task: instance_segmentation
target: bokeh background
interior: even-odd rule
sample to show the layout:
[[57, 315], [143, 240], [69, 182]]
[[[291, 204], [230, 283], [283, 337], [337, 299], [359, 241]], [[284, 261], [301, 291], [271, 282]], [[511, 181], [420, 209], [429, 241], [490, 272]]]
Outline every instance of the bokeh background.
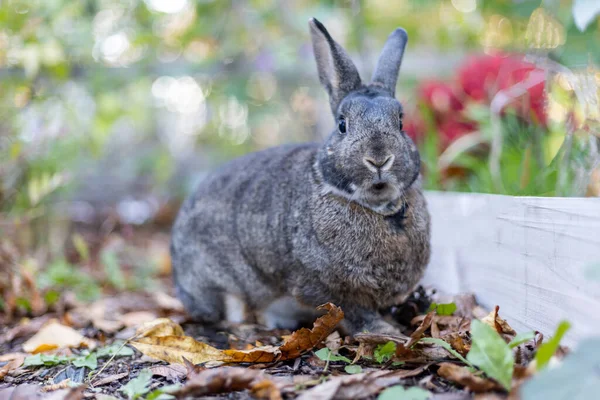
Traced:
[[182, 199], [211, 167], [245, 153], [284, 143], [322, 139], [333, 127], [324, 91], [319, 87], [307, 25], [309, 17], [317, 17], [352, 55], [364, 79], [369, 77], [387, 35], [398, 26], [405, 27], [410, 37], [396, 93], [406, 108], [404, 125], [421, 149], [426, 189], [543, 196], [599, 196], [600, 51], [599, 2], [592, 0], [503, 0], [493, 1], [471, 0], [329, 0], [0, 0], [0, 308], [8, 317], [39, 313], [66, 302], [71, 294], [84, 301], [115, 291], [170, 287], [159, 277], [169, 277], [168, 229]]

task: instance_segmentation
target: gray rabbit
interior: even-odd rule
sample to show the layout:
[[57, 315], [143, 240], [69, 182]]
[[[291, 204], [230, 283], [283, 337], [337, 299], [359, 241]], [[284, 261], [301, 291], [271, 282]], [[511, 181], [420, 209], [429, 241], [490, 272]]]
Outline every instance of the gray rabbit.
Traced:
[[415, 145], [402, 130], [402, 106], [395, 98], [395, 87], [407, 39], [405, 30], [398, 28], [387, 39], [370, 84], [363, 84], [355, 66], [344, 49], [335, 42], [320, 21], [312, 18], [309, 23], [320, 81], [328, 92], [336, 127], [325, 142], [282, 146], [246, 155], [230, 162], [204, 180], [195, 193], [183, 204], [173, 228], [171, 250], [176, 291], [189, 313], [198, 320], [213, 323], [225, 318], [226, 300], [232, 295], [242, 300], [251, 311], [262, 311], [282, 300], [283, 307], [271, 313], [270, 325], [289, 327], [306, 315], [306, 310], [329, 301], [339, 306], [346, 312], [343, 327], [350, 333], [365, 331], [396, 334], [397, 329], [383, 319], [378, 310], [400, 302], [421, 279], [430, 256], [430, 219], [421, 186], [419, 153]]

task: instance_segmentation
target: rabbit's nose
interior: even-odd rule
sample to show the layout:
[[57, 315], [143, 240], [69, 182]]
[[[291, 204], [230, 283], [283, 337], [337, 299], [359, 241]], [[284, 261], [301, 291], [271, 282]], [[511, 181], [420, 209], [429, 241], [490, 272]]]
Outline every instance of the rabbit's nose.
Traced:
[[392, 153], [389, 155], [384, 157], [380, 157], [374, 158], [367, 156], [363, 157], [363, 162], [367, 167], [370, 171], [375, 172], [386, 171], [390, 169], [394, 161], [395, 157]]

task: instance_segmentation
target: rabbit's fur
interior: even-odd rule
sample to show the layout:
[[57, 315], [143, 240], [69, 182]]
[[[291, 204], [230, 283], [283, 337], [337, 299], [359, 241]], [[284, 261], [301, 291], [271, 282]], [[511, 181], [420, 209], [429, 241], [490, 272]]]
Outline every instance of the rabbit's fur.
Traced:
[[[342, 47], [334, 41], [321, 23], [312, 18], [309, 23], [320, 80], [328, 92], [337, 127], [324, 143], [282, 146], [247, 155], [230, 162], [204, 180], [195, 193], [184, 203], [173, 228], [171, 251], [177, 294], [193, 317], [206, 322], [217, 322], [225, 317], [225, 297], [232, 294], [242, 299], [251, 310], [264, 310], [277, 299], [292, 296], [298, 301], [291, 305], [289, 301], [279, 312], [288, 323], [296, 321], [296, 311], [302, 310], [301, 305], [313, 307], [328, 302], [339, 305], [345, 313], [344, 325], [351, 334], [362, 331], [396, 333], [396, 329], [382, 319], [377, 310], [397, 303], [412, 290], [422, 276], [430, 255], [430, 219], [421, 187], [419, 154], [415, 145], [401, 129], [402, 107], [394, 97], [398, 73], [407, 39], [406, 31], [398, 29], [389, 36], [378, 62], [371, 84], [362, 83], [356, 68]], [[346, 133], [340, 123], [344, 119]]]

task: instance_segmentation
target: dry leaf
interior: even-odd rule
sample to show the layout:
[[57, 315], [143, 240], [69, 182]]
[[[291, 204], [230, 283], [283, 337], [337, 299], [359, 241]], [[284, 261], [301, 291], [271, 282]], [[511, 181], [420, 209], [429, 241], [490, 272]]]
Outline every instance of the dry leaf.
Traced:
[[231, 349], [227, 350], [220, 350], [187, 336], [183, 336], [183, 330], [179, 325], [165, 318], [155, 320], [139, 328], [136, 336], [143, 336], [130, 343], [145, 355], [171, 363], [184, 363], [184, 357], [194, 364], [204, 363], [210, 361], [218, 361], [234, 363], [267, 363], [279, 360], [293, 359], [310, 350], [317, 344], [324, 340], [335, 328], [338, 323], [343, 319], [343, 313], [340, 308], [328, 303], [317, 309], [325, 309], [329, 312], [316, 320], [312, 329], [303, 328], [291, 334], [280, 347], [268, 346], [257, 347], [246, 350]]
[[438, 326], [436, 322], [434, 321], [432, 321], [431, 328], [431, 337], [436, 338], [440, 338], [440, 331]]
[[424, 333], [431, 325], [433, 321], [435, 314], [435, 310], [428, 313], [423, 320], [417, 329], [411, 334], [410, 339], [405, 345], [406, 348], [410, 348], [422, 337]]
[[404, 379], [416, 376], [425, 371], [432, 364], [428, 364], [413, 370], [382, 370], [350, 375], [333, 377], [328, 381], [312, 388], [302, 393], [296, 400], [306, 400], [355, 399], [367, 398], [375, 395], [387, 387], [395, 385], [399, 383]]
[[167, 318], [160, 318], [144, 323], [136, 331], [136, 337], [149, 337], [156, 336], [154, 337], [169, 336], [183, 336], [184, 332], [180, 325]]
[[302, 328], [294, 332], [283, 344], [280, 348], [283, 360], [295, 358], [308, 351], [325, 339], [335, 328], [340, 321], [344, 318], [344, 313], [340, 308], [331, 303], [327, 303], [318, 307], [317, 310], [327, 310], [327, 314], [320, 317], [315, 321], [312, 329]]
[[0, 380], [4, 379], [5, 376], [12, 370], [19, 368], [23, 363], [27, 354], [23, 353], [11, 353], [0, 356], [0, 362], [9, 362], [0, 368]]
[[71, 381], [68, 377], [67, 379], [55, 384], [46, 385], [41, 388], [41, 392], [50, 392], [59, 390], [63, 389], [67, 389], [70, 388]]
[[507, 343], [515, 337], [517, 333], [506, 321], [499, 317], [498, 313], [499, 311], [499, 306], [495, 306], [494, 310], [481, 320], [481, 321], [495, 329], [507, 342]]
[[154, 321], [158, 317], [155, 313], [148, 311], [135, 311], [124, 314], [119, 317], [119, 321], [126, 327], [132, 327], [147, 323]]
[[456, 332], [452, 332], [445, 335], [441, 338], [451, 345], [457, 352], [466, 357], [471, 347], [470, 343], [462, 336], [467, 334], [466, 333]]
[[155, 366], [150, 368], [152, 375], [156, 375], [165, 377], [168, 380], [172, 382], [177, 382], [186, 377], [187, 371], [186, 367], [180, 364], [173, 364], [169, 365], [161, 365]]
[[479, 393], [495, 390], [502, 390], [503, 388], [500, 384], [490, 379], [480, 377], [475, 375], [466, 367], [464, 367], [451, 363], [444, 362], [444, 363], [439, 364], [438, 375], [450, 381], [466, 387], [472, 392]]
[[46, 324], [31, 338], [23, 344], [24, 351], [34, 354], [60, 348], [70, 347], [77, 348], [81, 347], [94, 348], [96, 344], [93, 340], [88, 339], [72, 328], [66, 326], [55, 320], [51, 320]]
[[384, 344], [390, 341], [399, 344], [404, 344], [411, 338], [404, 335], [392, 335], [373, 333], [359, 333], [354, 336], [354, 339], [360, 343], [379, 344]]
[[278, 389], [274, 394], [272, 389], [266, 389], [267, 385], [264, 381], [269, 379], [269, 375], [265, 374], [261, 371], [237, 367], [220, 367], [222, 368], [207, 369], [191, 376], [183, 387], [172, 394], [178, 398], [189, 397], [197, 397], [215, 394], [234, 392], [249, 389], [253, 391], [255, 386], [257, 386], [255, 394], [265, 394], [269, 397], [262, 397], [271, 400], [277, 400], [282, 399]]
[[124, 378], [128, 376], [129, 376], [129, 372], [123, 372], [123, 373], [112, 375], [110, 375], [106, 377], [93, 382], [92, 385], [93, 387], [102, 386]]

